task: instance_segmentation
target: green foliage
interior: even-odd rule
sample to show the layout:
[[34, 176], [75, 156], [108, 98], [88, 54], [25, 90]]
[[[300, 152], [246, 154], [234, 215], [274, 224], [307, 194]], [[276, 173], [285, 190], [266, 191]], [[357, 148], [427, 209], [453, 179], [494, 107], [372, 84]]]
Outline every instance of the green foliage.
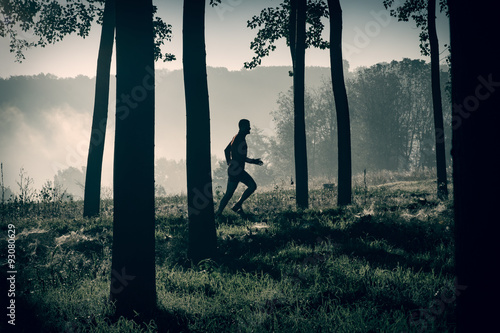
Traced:
[[[127, 320], [113, 317], [113, 305], [108, 302], [112, 237], [112, 215], [106, 213], [97, 218], [81, 218], [81, 200], [65, 208], [56, 216], [38, 216], [35, 208], [30, 215], [4, 216], [3, 222], [15, 224], [18, 272], [16, 303], [25, 328], [29, 331], [101, 332], [301, 332], [310, 331], [351, 332], [454, 331], [453, 236], [452, 201], [437, 201], [433, 181], [426, 178], [426, 174], [366, 173], [366, 191], [354, 191], [353, 205], [336, 208], [335, 192], [314, 186], [310, 192], [312, 209], [295, 210], [292, 187], [288, 185], [277, 186], [271, 191], [257, 191], [247, 202], [248, 218], [243, 218], [231, 212], [223, 215], [217, 226], [219, 254], [217, 258], [194, 265], [187, 259], [187, 209], [185, 195], [159, 198], [156, 204], [156, 253], [158, 306], [151, 319]], [[355, 186], [362, 186], [363, 180], [354, 178]], [[5, 248], [7, 240], [1, 239], [0, 247]], [[6, 225], [2, 222], [1, 229], [5, 231]]]
[[[324, 177], [332, 180], [337, 173], [337, 128], [334, 102], [330, 82], [326, 82], [319, 88], [306, 89], [304, 94], [305, 102], [306, 141], [308, 156], [308, 172], [311, 177]], [[277, 101], [277, 107], [271, 113], [276, 131], [275, 145], [271, 145], [272, 152], [269, 159], [275, 167], [280, 166], [275, 171], [276, 175], [282, 178], [292, 175], [294, 168], [293, 163], [290, 157], [294, 154], [293, 144], [294, 140], [293, 90], [289, 89], [286, 93], [281, 93]]]
[[[31, 223], [35, 224], [41, 218], [53, 217], [57, 216], [62, 217], [66, 215], [65, 213], [74, 209], [73, 197], [67, 193], [61, 184], [47, 180], [40, 190], [36, 191], [32, 186], [34, 182], [32, 178], [27, 173], [22, 167], [19, 174], [19, 180], [15, 182], [19, 185], [17, 194], [13, 194], [3, 200], [0, 205], [0, 216], [6, 216], [12, 218], [32, 218]], [[3, 179], [2, 186], [4, 192], [7, 188], [3, 188]]]
[[83, 167], [80, 169], [73, 167], [67, 167], [66, 169], [62, 169], [58, 170], [56, 175], [54, 175], [54, 186], [63, 189], [70, 195], [75, 197], [79, 199], [83, 198], [83, 192], [85, 180], [85, 168]]
[[[434, 140], [434, 126], [432, 120], [432, 101], [430, 65], [420, 60], [403, 59], [402, 61], [394, 61], [388, 64], [379, 64], [366, 68], [361, 69], [356, 73], [356, 77], [347, 83], [353, 118], [353, 151], [363, 152], [357, 156], [353, 156], [354, 164], [361, 165], [372, 170], [386, 169], [391, 170], [431, 167], [435, 165]], [[445, 124], [451, 124], [451, 104], [443, 99], [443, 111]], [[447, 125], [445, 129], [445, 137], [451, 138], [451, 126]], [[441, 72], [443, 82], [447, 81], [446, 72]], [[449, 154], [447, 158], [452, 159]]]
[[[347, 91], [350, 102], [350, 113], [352, 137], [353, 165], [353, 174], [362, 173], [365, 168], [372, 172], [379, 170], [388, 170], [392, 171], [431, 168], [435, 165], [434, 138], [434, 127], [432, 119], [432, 99], [430, 73], [430, 64], [420, 60], [404, 59], [400, 61], [377, 64], [367, 68], [361, 68], [350, 75], [346, 82]], [[335, 182], [337, 171], [337, 130], [335, 108], [330, 82], [325, 82], [318, 87], [305, 89], [306, 110], [305, 115], [309, 175], [314, 178], [319, 177], [324, 178], [325, 182]], [[270, 165], [276, 181], [289, 178], [293, 173], [293, 133], [294, 129], [293, 106], [293, 93], [291, 89], [280, 94], [277, 100], [275, 109], [271, 111], [276, 135], [267, 147], [271, 153], [266, 161]], [[443, 98], [443, 108], [445, 127], [445, 138], [451, 139], [451, 104]], [[442, 70], [442, 82], [448, 82], [448, 73]], [[447, 154], [448, 162], [452, 156]], [[250, 136], [249, 141], [254, 138]]]
[[[1, 0], [0, 5], [0, 12], [2, 20], [0, 20], [0, 37], [9, 38], [10, 42], [10, 52], [15, 53], [16, 62], [22, 62], [25, 58], [24, 52], [33, 47], [42, 47], [62, 41], [67, 35], [75, 34], [83, 38], [88, 37], [93, 23], [102, 24], [105, 0], [67, 0], [63, 1], [19, 0]], [[160, 17], [155, 17], [153, 23], [155, 38], [155, 60], [162, 59], [166, 61], [175, 60], [175, 55], [168, 53], [162, 54], [161, 49], [165, 41], [171, 41], [172, 26], [165, 23]], [[157, 7], [153, 6], [153, 14], [157, 12]]]
[[[390, 8], [390, 15], [396, 18], [400, 21], [408, 22], [410, 18], [416, 23], [416, 27], [421, 29], [420, 36], [420, 44], [421, 54], [425, 56], [430, 56], [430, 51], [427, 16], [427, 0], [407, 0], [400, 6], [393, 9], [391, 7], [395, 4], [395, 0], [384, 0], [383, 3], [386, 9]], [[448, 11], [447, 0], [439, 0], [440, 11], [449, 16]], [[449, 58], [447, 58], [447, 62], [449, 63]], [[445, 45], [445, 47], [450, 47]]]
[[[172, 24], [167, 24], [158, 16], [154, 18], [153, 25], [154, 32], [155, 36], [154, 42], [154, 46], [155, 62], [162, 58], [164, 62], [177, 60], [174, 54], [168, 53], [162, 54], [161, 47], [164, 45], [165, 41], [171, 41], [172, 37]], [[153, 8], [153, 14], [157, 13], [157, 8], [155, 5]]]
[[19, 175], [19, 180], [17, 181], [16, 182], [19, 188], [19, 194], [16, 199], [18, 200], [21, 205], [28, 204], [32, 202], [34, 198], [34, 192], [31, 187], [33, 183], [33, 179], [29, 177], [23, 167], [22, 169], [21, 167]]
[[[62, 40], [67, 35], [74, 33], [84, 38], [88, 36], [92, 24], [95, 18], [102, 18], [103, 11], [102, 8], [104, 0], [92, 0], [83, 2], [79, 0], [75, 1], [68, 0], [66, 4], [56, 1], [44, 1], [30, 0], [26, 1], [12, 0], [5, 0], [1, 2], [0, 11], [3, 17], [3, 21], [0, 21], [0, 37], [6, 37], [10, 39], [10, 44], [11, 52], [16, 52], [16, 61], [22, 62], [25, 58], [24, 51], [32, 47], [44, 47]], [[31, 34], [37, 38], [26, 38], [26, 34]]]
[[[280, 39], [285, 38], [287, 46], [290, 46], [290, 33], [289, 29], [290, 11], [290, 0], [285, 0], [277, 7], [270, 7], [262, 10], [260, 14], [253, 16], [251, 20], [247, 21], [247, 27], [254, 29], [259, 28], [257, 35], [250, 45], [250, 47], [256, 54], [250, 62], [245, 62], [244, 67], [250, 69], [254, 68], [261, 64], [262, 58], [267, 56], [276, 49], [275, 43]], [[306, 48], [313, 46], [321, 49], [325, 49], [329, 47], [329, 43], [323, 40], [321, 36], [324, 26], [322, 18], [329, 18], [327, 5], [323, 1], [315, 0], [307, 0], [306, 28]]]

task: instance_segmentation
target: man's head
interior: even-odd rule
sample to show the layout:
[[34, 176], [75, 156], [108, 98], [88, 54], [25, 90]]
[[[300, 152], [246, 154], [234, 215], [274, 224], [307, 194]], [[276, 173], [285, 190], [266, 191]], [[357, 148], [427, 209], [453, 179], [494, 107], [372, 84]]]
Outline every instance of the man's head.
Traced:
[[244, 134], [249, 134], [251, 129], [250, 125], [250, 121], [246, 119], [241, 119], [238, 124], [239, 130], [241, 132], [246, 133]]

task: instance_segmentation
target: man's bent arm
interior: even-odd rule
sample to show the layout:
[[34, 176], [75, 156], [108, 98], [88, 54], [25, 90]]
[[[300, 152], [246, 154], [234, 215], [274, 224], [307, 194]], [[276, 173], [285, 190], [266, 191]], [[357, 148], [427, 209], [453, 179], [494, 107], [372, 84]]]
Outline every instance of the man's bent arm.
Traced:
[[225, 148], [224, 152], [227, 164], [229, 165], [231, 158], [231, 143]]
[[256, 159], [249, 158], [247, 157], [245, 161], [246, 162], [252, 164], [262, 165], [262, 162], [260, 158]]

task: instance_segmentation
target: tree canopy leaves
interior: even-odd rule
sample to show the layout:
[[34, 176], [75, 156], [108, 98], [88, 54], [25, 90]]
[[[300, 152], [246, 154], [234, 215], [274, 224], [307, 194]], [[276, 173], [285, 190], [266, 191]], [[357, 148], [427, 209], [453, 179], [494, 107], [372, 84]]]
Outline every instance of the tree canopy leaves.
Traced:
[[[256, 54], [250, 62], [245, 62], [244, 67], [248, 69], [254, 68], [261, 64], [262, 58], [267, 56], [277, 48], [275, 44], [280, 38], [285, 38], [287, 46], [290, 46], [289, 19], [290, 21], [290, 0], [285, 0], [277, 7], [271, 7], [263, 9], [259, 15], [253, 16], [251, 20], [247, 21], [247, 27], [254, 29], [259, 29], [255, 38], [251, 43], [250, 47]], [[306, 33], [306, 48], [313, 46], [321, 49], [325, 49], [329, 47], [329, 42], [322, 39], [321, 35], [324, 27], [324, 25], [321, 19], [329, 17], [328, 8], [325, 2], [318, 0], [307, 0]]]
[[[105, 0], [64, 0], [60, 1], [54, 0], [0, 0], [0, 37], [9, 38], [10, 42], [10, 52], [15, 54], [16, 62], [22, 62], [25, 58], [25, 51], [34, 47], [42, 47], [62, 41], [68, 35], [75, 34], [83, 38], [88, 37], [93, 23], [102, 24], [103, 12]], [[155, 17], [153, 25], [155, 34], [155, 60], [162, 59], [166, 61], [175, 60], [175, 55], [168, 53], [162, 54], [161, 49], [165, 41], [170, 41], [172, 36], [172, 26], [166, 23], [159, 17]], [[157, 7], [153, 7], [153, 14], [157, 12]]]
[[[396, 18], [400, 21], [408, 22], [410, 18], [416, 23], [417, 28], [421, 28], [420, 36], [420, 44], [421, 54], [425, 56], [430, 56], [430, 49], [427, 16], [427, 0], [405, 0], [401, 6], [393, 8], [395, 4], [395, 0], [384, 0], [383, 3], [386, 9], [390, 8], [390, 15]], [[447, 0], [439, 0], [440, 11], [443, 12], [448, 16]]]

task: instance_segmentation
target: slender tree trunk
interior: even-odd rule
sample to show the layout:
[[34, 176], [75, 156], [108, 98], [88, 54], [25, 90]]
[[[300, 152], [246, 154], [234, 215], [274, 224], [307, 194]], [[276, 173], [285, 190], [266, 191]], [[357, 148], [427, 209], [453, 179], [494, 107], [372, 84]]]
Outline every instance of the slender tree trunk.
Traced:
[[295, 161], [296, 183], [296, 199], [297, 207], [303, 209], [308, 208], [308, 177], [307, 158], [306, 137], [305, 114], [305, 103], [304, 99], [305, 91], [305, 33], [307, 5], [306, 0], [292, 0], [292, 9], [290, 17], [290, 24], [291, 37], [294, 36], [294, 40], [290, 40], [292, 56], [293, 66], [294, 111], [294, 143]]
[[457, 332], [490, 332], [498, 330], [498, 303], [500, 299], [500, 289], [498, 285], [498, 256], [500, 252], [498, 213], [500, 179], [497, 159], [499, 150], [500, 134], [498, 128], [500, 124], [500, 67], [499, 62], [500, 54], [497, 43], [500, 26], [498, 18], [497, 4], [493, 1], [480, 0], [473, 3], [458, 1], [448, 1], [450, 16], [450, 35], [453, 115], [452, 126], [453, 185], [455, 217], [455, 260], [457, 279], [455, 290], [457, 305]]
[[298, 0], [290, 0], [290, 11], [289, 30], [290, 40], [289, 40], [292, 62], [292, 71], [295, 70], [296, 48], [296, 44], [297, 22], [297, 12]]
[[188, 214], [189, 222], [189, 237], [188, 256], [195, 262], [208, 258], [213, 258], [216, 253], [216, 231], [214, 217], [214, 210], [211, 171], [210, 122], [209, 100], [207, 79], [204, 31], [205, 19], [205, 0], [185, 0], [183, 16], [183, 63], [186, 109], [187, 135], [187, 153], [186, 157], [187, 173]]
[[5, 190], [3, 174], [3, 163], [0, 163], [0, 174], [1, 194], [1, 204], [3, 205], [5, 202]]
[[342, 48], [342, 12], [339, 0], [328, 0], [330, 16], [330, 54], [332, 85], [337, 115], [338, 139], [338, 206], [350, 204], [352, 195], [351, 190], [352, 167], [351, 164], [351, 150], [350, 127], [349, 109], [343, 71]]
[[[329, 125], [329, 138], [331, 147], [334, 147], [335, 141], [335, 132], [334, 127], [335, 129], [334, 120], [334, 109], [333, 105], [329, 105], [331, 106], [330, 110]], [[328, 173], [329, 180], [330, 180], [334, 177], [335, 172], [334, 168], [329, 168]], [[331, 149], [330, 152], [330, 159], [332, 165], [335, 157], [335, 153], [333, 149]], [[338, 171], [338, 163], [337, 165], [337, 173]], [[335, 112], [336, 114], [336, 109]]]
[[85, 182], [84, 203], [84, 208], [83, 213], [84, 217], [89, 217], [98, 215], [100, 210], [100, 198], [101, 182], [102, 164], [106, 130], [109, 98], [109, 87], [112, 52], [114, 41], [115, 19], [115, 0], [106, 0], [105, 4], [100, 44], [97, 65], [95, 96], [94, 109], [88, 156]]
[[446, 168], [445, 143], [443, 119], [440, 80], [439, 57], [439, 47], [436, 29], [436, 0], [428, 0], [428, 30], [430, 46], [431, 64], [431, 73], [432, 95], [434, 116], [436, 151], [437, 185], [437, 194], [440, 199], [446, 199], [448, 196]]
[[110, 295], [111, 300], [115, 301], [117, 314], [133, 318], [135, 310], [141, 314], [147, 313], [155, 307], [156, 301], [155, 272], [155, 217], [154, 194], [154, 113], [155, 104], [154, 93], [154, 79], [153, 8], [151, 0], [136, 1], [132, 0], [118, 0], [116, 4], [116, 47], [117, 83], [116, 128], [114, 160], [114, 210], [112, 264]]

